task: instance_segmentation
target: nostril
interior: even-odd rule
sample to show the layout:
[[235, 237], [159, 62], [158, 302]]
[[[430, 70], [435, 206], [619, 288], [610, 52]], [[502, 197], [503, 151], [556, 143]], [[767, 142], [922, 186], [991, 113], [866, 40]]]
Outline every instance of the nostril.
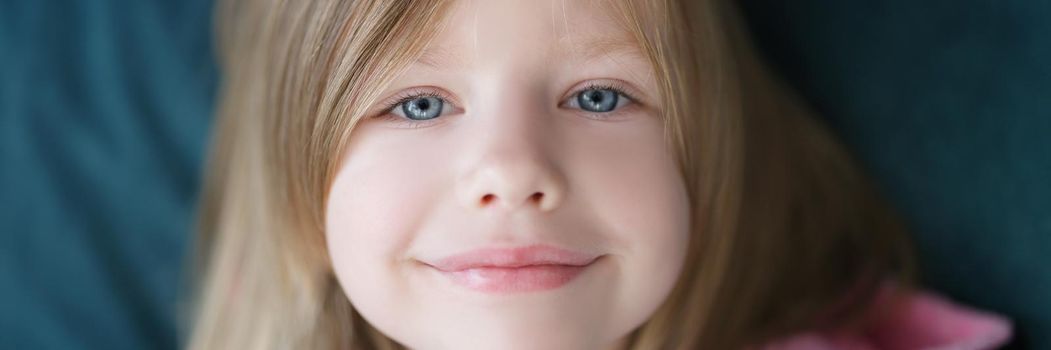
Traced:
[[[497, 197], [493, 194], [485, 194], [480, 200], [480, 205], [485, 206], [489, 205], [496, 200]], [[544, 195], [542, 192], [537, 192], [528, 197], [528, 201], [532, 203], [538, 204], [543, 201]]]

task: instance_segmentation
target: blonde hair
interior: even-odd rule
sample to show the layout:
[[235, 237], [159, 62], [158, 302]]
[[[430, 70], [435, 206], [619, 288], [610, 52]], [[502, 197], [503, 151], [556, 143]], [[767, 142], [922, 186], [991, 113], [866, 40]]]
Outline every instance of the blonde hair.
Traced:
[[[648, 321], [630, 335], [632, 349], [741, 348], [798, 330], [859, 320], [878, 282], [889, 277], [909, 281], [913, 264], [907, 238], [898, 221], [828, 132], [819, 125], [808, 109], [765, 69], [750, 46], [733, 6], [714, 0], [682, 1], [611, 1], [652, 62], [660, 85], [667, 135], [687, 184], [694, 225], [686, 265], [672, 294]], [[393, 349], [402, 347], [373, 328], [355, 312], [336, 281], [324, 243], [324, 202], [350, 132], [385, 85], [418, 55], [441, 25], [449, 1], [319, 0], [313, 1], [223, 0], [217, 8], [220, 63], [225, 75], [201, 208], [189, 346], [194, 349], [287, 348]]]

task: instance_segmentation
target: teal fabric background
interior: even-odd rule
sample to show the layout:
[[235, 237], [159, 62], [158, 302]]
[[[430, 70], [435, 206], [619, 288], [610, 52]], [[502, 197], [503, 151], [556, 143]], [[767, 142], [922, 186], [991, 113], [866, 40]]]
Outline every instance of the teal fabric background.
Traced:
[[175, 322], [176, 296], [209, 125], [216, 77], [209, 39], [211, 1], [63, 0], [29, 1], [0, 0], [0, 349], [172, 349], [176, 347]]
[[[210, 46], [211, 0], [149, 1], [117, 0], [6, 1], [0, 7], [0, 349], [176, 349], [176, 302], [211, 115], [217, 75]], [[910, 221], [923, 255], [924, 283], [963, 302], [1004, 313], [1017, 321], [1019, 336], [1012, 349], [1051, 349], [1051, 160], [1051, 29], [1051, 2], [1012, 0], [911, 1], [747, 0], [743, 1], [763, 49], [779, 70], [821, 111]]]
[[856, 1], [818, 0], [773, 1], [745, 0], [744, 4], [757, 37], [777, 68], [822, 112], [910, 221], [920, 252], [923, 283], [967, 304], [1004, 313], [1017, 322], [1017, 339], [1012, 349], [1051, 349], [1051, 2], [1023, 0], [910, 1], [906, 0]]

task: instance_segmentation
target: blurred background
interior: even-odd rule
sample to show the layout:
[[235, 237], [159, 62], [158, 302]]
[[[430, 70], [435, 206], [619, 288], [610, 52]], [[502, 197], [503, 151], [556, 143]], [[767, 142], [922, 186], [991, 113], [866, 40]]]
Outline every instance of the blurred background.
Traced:
[[[0, 349], [172, 349], [180, 347], [177, 313], [180, 292], [218, 79], [211, 40], [212, 0], [0, 0]], [[922, 283], [963, 303], [1004, 314], [1016, 322], [1016, 338], [1010, 349], [1051, 349], [1051, 0], [872, 1], [812, 0], [741, 0], [759, 46], [775, 68], [821, 112], [908, 220], [921, 252]]]

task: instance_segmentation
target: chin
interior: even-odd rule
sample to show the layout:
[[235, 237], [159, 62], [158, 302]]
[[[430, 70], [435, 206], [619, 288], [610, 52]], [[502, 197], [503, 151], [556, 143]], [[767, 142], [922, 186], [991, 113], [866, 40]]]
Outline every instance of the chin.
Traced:
[[[495, 334], [487, 334], [479, 332], [468, 332], [455, 335], [455, 338], [448, 339], [447, 346], [439, 346], [445, 349], [488, 349], [517, 350], [550, 349], [554, 350], [567, 349], [602, 349], [607, 348], [594, 338], [583, 334], [565, 334], [554, 327], [545, 327], [540, 329], [512, 331]], [[433, 345], [424, 344], [416, 349], [427, 349], [434, 348]]]

